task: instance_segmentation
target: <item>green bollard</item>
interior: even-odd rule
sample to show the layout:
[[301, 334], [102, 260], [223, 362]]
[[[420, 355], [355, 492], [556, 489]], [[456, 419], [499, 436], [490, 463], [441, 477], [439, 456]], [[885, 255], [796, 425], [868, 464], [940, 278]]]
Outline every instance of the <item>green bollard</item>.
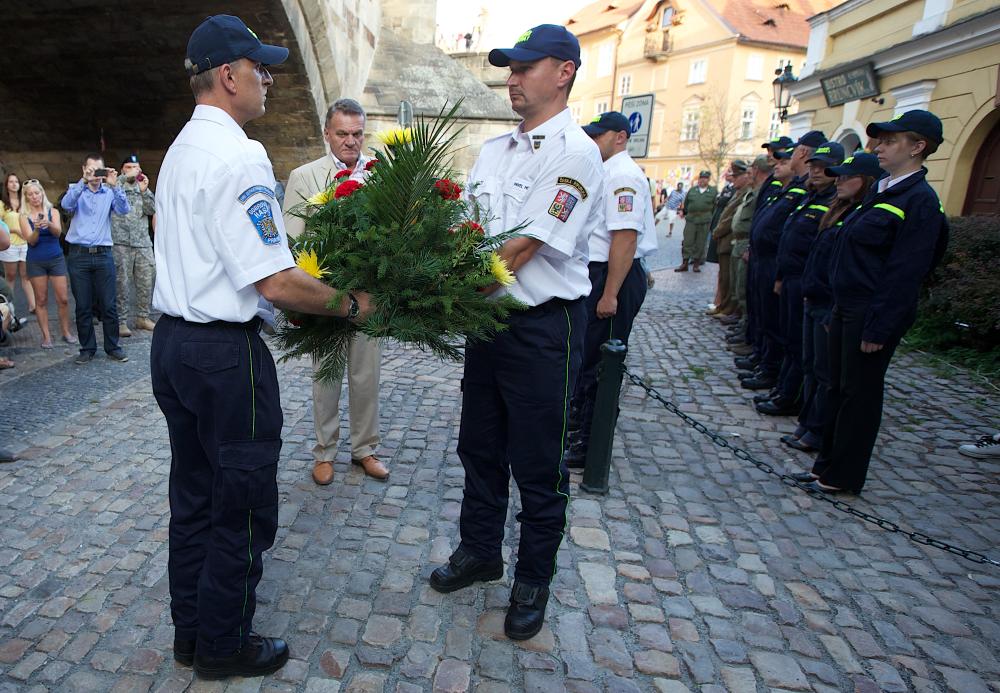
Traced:
[[621, 340], [612, 339], [600, 346], [602, 358], [598, 368], [596, 397], [589, 444], [581, 489], [589, 493], [608, 494], [608, 483], [614, 436], [619, 410], [618, 403], [627, 349]]

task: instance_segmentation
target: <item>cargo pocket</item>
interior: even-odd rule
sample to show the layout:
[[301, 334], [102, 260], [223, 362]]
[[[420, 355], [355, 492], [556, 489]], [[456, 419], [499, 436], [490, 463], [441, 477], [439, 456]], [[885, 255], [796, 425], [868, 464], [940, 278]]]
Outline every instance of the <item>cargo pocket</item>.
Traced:
[[202, 373], [214, 373], [236, 367], [239, 362], [239, 350], [236, 344], [229, 342], [185, 342], [181, 344], [180, 359], [185, 366]]
[[215, 505], [228, 510], [248, 510], [276, 506], [278, 502], [278, 495], [276, 475], [281, 443], [281, 439], [234, 441], [220, 443], [219, 453], [219, 469], [216, 476], [215, 491]]

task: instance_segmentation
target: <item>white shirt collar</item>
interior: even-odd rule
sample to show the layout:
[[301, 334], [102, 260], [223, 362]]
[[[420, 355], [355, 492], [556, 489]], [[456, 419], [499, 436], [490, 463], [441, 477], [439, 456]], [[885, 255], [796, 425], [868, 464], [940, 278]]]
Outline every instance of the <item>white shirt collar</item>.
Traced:
[[[512, 133], [512, 138], [516, 143], [521, 141], [526, 142], [533, 152], [539, 150], [547, 139], [555, 137], [573, 122], [570, 109], [567, 107], [529, 132], [523, 132], [523, 121]], [[539, 143], [538, 149], [533, 146], [534, 141]]]
[[606, 169], [620, 162], [629, 157], [627, 150], [623, 150], [615, 154], [606, 161], [604, 162]]
[[191, 117], [191, 120], [206, 120], [223, 126], [244, 139], [248, 139], [245, 132], [227, 112], [220, 108], [205, 104], [197, 104]]
[[[349, 168], [345, 163], [340, 160], [328, 149], [328, 155], [334, 163], [334, 167], [338, 170], [345, 170]], [[367, 156], [363, 151], [359, 153], [358, 161], [355, 166], [355, 168], [359, 166], [363, 168], [373, 157]]]
[[881, 193], [909, 177], [919, 172], [920, 168], [916, 170], [895, 178], [889, 177], [883, 178], [878, 181], [878, 192]]

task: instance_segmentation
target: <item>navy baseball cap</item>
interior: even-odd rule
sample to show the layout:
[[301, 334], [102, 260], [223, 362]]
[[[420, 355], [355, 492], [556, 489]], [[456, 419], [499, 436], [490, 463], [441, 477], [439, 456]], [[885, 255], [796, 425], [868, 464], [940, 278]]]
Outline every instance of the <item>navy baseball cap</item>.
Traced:
[[815, 148], [827, 143], [827, 137], [822, 131], [814, 130], [815, 131], [810, 131], [801, 136], [795, 144], [795, 147], [801, 145]]
[[787, 136], [781, 136], [772, 139], [769, 141], [761, 145], [761, 148], [778, 149], [783, 149], [791, 147], [796, 143], [789, 137]]
[[273, 65], [283, 63], [290, 53], [286, 47], [263, 44], [256, 35], [240, 18], [230, 15], [216, 15], [207, 18], [196, 28], [189, 39], [185, 61], [185, 67], [189, 75], [195, 75], [241, 58], [247, 58], [265, 65]]
[[130, 163], [139, 164], [139, 160], [136, 154], [132, 153], [123, 160], [122, 165], [123, 166]]
[[843, 146], [836, 142], [825, 142], [815, 149], [814, 154], [806, 162], [811, 163], [815, 161], [830, 166], [835, 166], [839, 165], [843, 162], [845, 154]]
[[496, 48], [490, 51], [488, 58], [490, 64], [499, 67], [508, 67], [512, 61], [533, 62], [546, 57], [572, 61], [578, 69], [581, 65], [579, 41], [576, 36], [564, 27], [551, 24], [542, 24], [526, 31], [517, 40], [513, 48]]
[[880, 168], [877, 156], [873, 154], [865, 152], [859, 152], [847, 158], [840, 165], [826, 168], [825, 174], [830, 177], [864, 175], [871, 176], [877, 179], [884, 175], [884, 171]]
[[772, 156], [776, 159], [785, 160], [790, 159], [793, 155], [795, 149], [789, 148], [787, 149], [777, 150], [772, 152]]
[[630, 135], [631, 131], [629, 120], [620, 112], [613, 111], [603, 113], [596, 117], [588, 124], [582, 128], [587, 135], [591, 137], [597, 136], [609, 131], [621, 132], [623, 131]]
[[891, 121], [870, 123], [865, 130], [870, 137], [878, 137], [881, 132], [914, 132], [924, 136], [940, 145], [943, 141], [943, 130], [941, 120], [934, 114], [925, 110], [915, 109], [896, 116]]

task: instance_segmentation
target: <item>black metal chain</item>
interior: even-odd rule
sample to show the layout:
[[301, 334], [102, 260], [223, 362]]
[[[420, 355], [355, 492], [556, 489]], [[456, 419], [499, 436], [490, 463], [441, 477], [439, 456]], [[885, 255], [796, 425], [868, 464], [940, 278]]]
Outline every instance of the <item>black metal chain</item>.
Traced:
[[732, 444], [723, 436], [710, 430], [703, 424], [682, 411], [673, 403], [667, 400], [651, 387], [625, 367], [624, 372], [628, 379], [643, 389], [649, 396], [662, 404], [667, 410], [680, 418], [687, 424], [710, 439], [718, 446], [731, 451], [736, 458], [751, 463], [763, 472], [775, 476], [784, 484], [807, 492], [814, 498], [827, 502], [836, 509], [878, 526], [886, 531], [898, 533], [919, 544], [931, 546], [977, 563], [1000, 567], [1000, 561], [988, 557], [982, 553], [958, 547], [931, 537], [923, 533], [908, 530], [891, 521], [863, 511], [833, 497], [811, 489], [805, 484], [796, 480], [787, 474], [776, 471], [772, 465], [757, 459], [747, 451]]

